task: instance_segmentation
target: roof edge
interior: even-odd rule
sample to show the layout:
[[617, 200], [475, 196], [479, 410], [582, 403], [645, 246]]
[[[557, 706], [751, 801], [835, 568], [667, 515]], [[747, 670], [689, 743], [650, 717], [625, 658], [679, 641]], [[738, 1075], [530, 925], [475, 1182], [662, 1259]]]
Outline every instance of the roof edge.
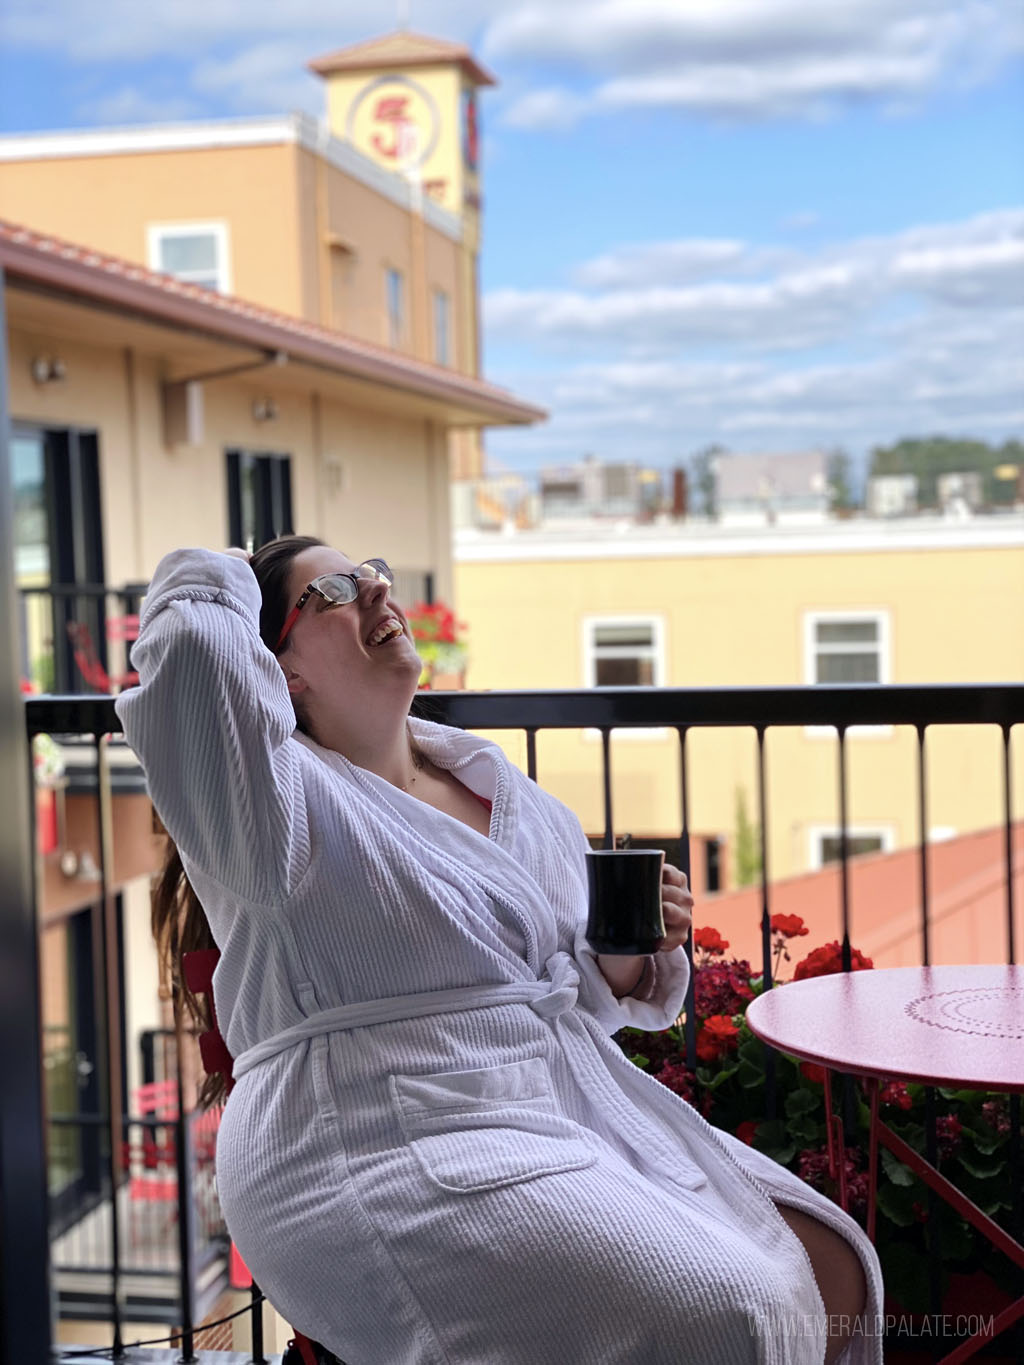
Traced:
[[528, 425], [546, 418], [546, 412], [487, 382], [405, 356], [230, 296], [218, 294], [150, 271], [141, 266], [23, 228], [0, 220], [0, 265], [10, 281], [46, 286], [83, 301], [94, 301], [159, 324], [192, 330], [242, 345], [283, 352], [295, 360], [347, 377], [403, 390], [416, 396], [461, 407], [484, 425]]

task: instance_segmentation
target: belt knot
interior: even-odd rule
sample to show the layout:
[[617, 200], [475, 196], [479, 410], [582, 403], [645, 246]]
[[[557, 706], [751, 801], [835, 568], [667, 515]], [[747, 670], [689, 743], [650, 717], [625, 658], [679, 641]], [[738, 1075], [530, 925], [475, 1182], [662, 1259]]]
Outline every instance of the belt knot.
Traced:
[[[574, 962], [567, 952], [557, 952], [548, 959], [545, 965], [546, 974], [550, 981], [551, 989], [530, 1002], [532, 1009], [542, 1018], [553, 1020], [574, 1007], [577, 1001], [580, 978]], [[547, 984], [542, 979], [541, 984]]]

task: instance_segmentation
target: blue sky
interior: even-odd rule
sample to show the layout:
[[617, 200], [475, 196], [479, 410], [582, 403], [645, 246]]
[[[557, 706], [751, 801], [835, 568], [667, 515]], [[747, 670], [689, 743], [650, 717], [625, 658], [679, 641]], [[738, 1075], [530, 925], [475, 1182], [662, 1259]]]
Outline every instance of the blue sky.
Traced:
[[[483, 96], [485, 234], [482, 269], [485, 373], [550, 409], [551, 421], [533, 430], [489, 434], [491, 457], [517, 469], [570, 461], [588, 453], [670, 466], [711, 441], [747, 451], [845, 447], [860, 461], [874, 443], [936, 432], [998, 440], [1024, 433], [1024, 16], [1009, 0], [672, 0], [410, 0], [413, 29], [467, 42], [502, 82]], [[402, 9], [338, 0], [182, 0], [151, 11], [132, 0], [7, 0], [0, 13], [0, 130], [12, 132], [322, 109], [322, 87], [302, 69], [306, 58], [387, 29]]]

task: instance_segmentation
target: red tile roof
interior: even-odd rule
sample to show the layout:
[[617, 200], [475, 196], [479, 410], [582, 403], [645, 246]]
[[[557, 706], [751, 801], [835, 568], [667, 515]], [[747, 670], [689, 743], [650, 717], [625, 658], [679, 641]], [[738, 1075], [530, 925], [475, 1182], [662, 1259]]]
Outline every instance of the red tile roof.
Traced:
[[429, 364], [302, 319], [148, 270], [140, 265], [0, 219], [0, 266], [11, 281], [22, 281], [54, 288], [85, 301], [98, 302], [157, 323], [206, 333], [220, 339], [283, 353], [288, 357], [342, 375], [381, 384], [465, 409], [481, 425], [527, 424], [544, 419], [546, 413], [498, 387], [447, 368]]
[[323, 77], [338, 71], [380, 70], [390, 68], [400, 69], [419, 66], [445, 64], [458, 64], [476, 85], [487, 86], [497, 85], [495, 77], [477, 62], [467, 47], [456, 43], [406, 31], [399, 31], [343, 48], [312, 60], [307, 64], [309, 69]]
[[[929, 897], [929, 955], [932, 965], [1007, 962], [1007, 876], [1005, 828], [1000, 826], [929, 844], [927, 851]], [[872, 959], [876, 968], [922, 964], [920, 852], [913, 847], [894, 852], [862, 855], [848, 861], [850, 943]], [[795, 965], [810, 949], [842, 937], [840, 867], [833, 862], [817, 871], [769, 884], [769, 914], [799, 914], [811, 932], [788, 943], [792, 961], [781, 966], [780, 977], [789, 978]], [[731, 944], [727, 955], [748, 959], [758, 971], [762, 963], [760, 885], [701, 897], [694, 911], [695, 925], [714, 925]], [[1017, 959], [1024, 948], [1024, 820], [1012, 827], [1014, 915]]]

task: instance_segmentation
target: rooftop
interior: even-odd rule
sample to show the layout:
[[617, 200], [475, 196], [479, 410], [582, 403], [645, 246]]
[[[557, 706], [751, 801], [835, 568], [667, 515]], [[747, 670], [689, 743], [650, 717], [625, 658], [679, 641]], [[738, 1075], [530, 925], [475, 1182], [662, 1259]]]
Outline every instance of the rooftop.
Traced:
[[496, 78], [476, 61], [468, 48], [460, 44], [402, 30], [346, 47], [311, 60], [308, 64], [310, 70], [324, 77], [338, 72], [374, 71], [390, 67], [406, 69], [411, 67], [448, 64], [458, 64], [473, 83], [479, 86], [492, 86], [497, 84]]

